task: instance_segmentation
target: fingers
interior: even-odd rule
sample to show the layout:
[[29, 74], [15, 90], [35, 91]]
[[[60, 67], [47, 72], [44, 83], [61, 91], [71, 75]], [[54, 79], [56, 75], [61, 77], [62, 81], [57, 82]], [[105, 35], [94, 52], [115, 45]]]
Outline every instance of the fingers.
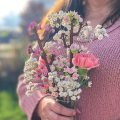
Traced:
[[48, 114], [50, 120], [73, 120], [73, 117], [68, 117], [59, 115], [52, 111], [51, 110]]
[[67, 108], [63, 106], [57, 102], [54, 103], [56, 104], [52, 104], [50, 108], [52, 109], [50, 110], [52, 110], [56, 113], [63, 115], [72, 117], [73, 116], [76, 114], [75, 110]]

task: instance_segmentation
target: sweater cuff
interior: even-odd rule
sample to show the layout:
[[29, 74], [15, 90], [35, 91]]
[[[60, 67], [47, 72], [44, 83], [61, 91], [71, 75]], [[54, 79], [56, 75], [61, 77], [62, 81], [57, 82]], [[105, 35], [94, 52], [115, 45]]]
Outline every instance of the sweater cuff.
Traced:
[[24, 101], [25, 105], [24, 103], [24, 111], [26, 112], [28, 119], [28, 120], [32, 120], [32, 118], [34, 111], [41, 99], [43, 99], [45, 97], [50, 95], [51, 94], [42, 95], [42, 94], [38, 92], [28, 98], [28, 101]]

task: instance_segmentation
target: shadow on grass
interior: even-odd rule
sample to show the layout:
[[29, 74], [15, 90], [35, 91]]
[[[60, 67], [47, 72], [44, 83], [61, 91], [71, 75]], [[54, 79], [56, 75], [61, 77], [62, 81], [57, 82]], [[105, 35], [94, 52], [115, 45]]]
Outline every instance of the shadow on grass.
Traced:
[[3, 89], [3, 88], [1, 89], [0, 87], [0, 120], [27, 120], [26, 114], [20, 109], [18, 102], [18, 98], [16, 93], [16, 89], [15, 85], [10, 86], [9, 88]]

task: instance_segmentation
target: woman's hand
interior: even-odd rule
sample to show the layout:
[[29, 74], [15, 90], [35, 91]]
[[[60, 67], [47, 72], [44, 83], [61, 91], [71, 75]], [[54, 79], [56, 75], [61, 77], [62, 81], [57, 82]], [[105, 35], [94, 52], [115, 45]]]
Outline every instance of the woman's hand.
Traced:
[[[73, 120], [73, 116], [76, 114], [75, 110], [67, 108], [63, 106], [57, 102], [56, 102], [54, 98], [50, 96], [46, 96], [48, 97], [43, 98], [38, 105], [36, 109], [36, 111], [39, 117], [43, 120]], [[60, 116], [63, 115], [65, 116]]]

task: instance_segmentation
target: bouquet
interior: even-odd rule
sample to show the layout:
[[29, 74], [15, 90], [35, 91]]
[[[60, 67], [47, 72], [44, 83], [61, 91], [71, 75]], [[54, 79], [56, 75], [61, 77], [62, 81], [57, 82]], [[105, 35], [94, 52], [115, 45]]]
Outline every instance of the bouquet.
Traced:
[[[93, 69], [99, 66], [98, 62], [98, 58], [96, 58], [93, 54], [89, 52], [86, 46], [85, 46], [87, 42], [91, 42], [95, 39], [97, 38], [101, 40], [105, 37], [109, 37], [107, 33], [106, 34], [106, 29], [101, 26], [102, 25], [97, 25], [94, 31], [90, 25], [90, 21], [84, 24], [82, 18], [75, 12], [71, 11], [67, 13], [60, 10], [58, 14], [53, 12], [47, 16], [48, 20], [48, 22], [45, 26], [45, 28], [42, 28], [40, 24], [37, 24], [34, 22], [31, 23], [28, 29], [29, 34], [35, 34], [39, 48], [38, 50], [33, 49], [31, 45], [29, 46], [27, 50], [28, 54], [32, 54], [30, 53], [36, 54], [39, 58], [38, 62], [36, 58], [32, 58], [25, 62], [25, 66], [24, 71], [25, 74], [24, 79], [24, 83], [28, 83], [26, 94], [28, 96], [35, 94], [35, 91], [38, 90], [43, 94], [49, 94], [54, 97], [55, 97], [56, 101], [69, 108], [75, 108], [75, 104], [77, 104], [77, 100], [80, 99], [80, 93], [82, 92], [82, 88], [85, 86], [90, 88], [92, 83], [93, 82], [89, 81], [89, 77], [88, 72], [91, 73]], [[40, 40], [38, 34], [37, 35], [37, 30], [42, 30], [45, 29], [44, 38], [43, 40]], [[47, 42], [45, 44], [43, 48], [42, 43], [43, 42], [47, 39], [49, 35], [54, 33], [55, 34], [53, 38], [53, 41]], [[85, 40], [85, 43], [81, 46], [80, 46], [74, 42], [74, 38], [78, 41], [83, 40]], [[65, 54], [61, 55], [59, 52], [60, 50], [64, 50]], [[42, 90], [39, 89], [39, 83], [42, 83]], [[58, 32], [55, 32], [57, 28]]]

